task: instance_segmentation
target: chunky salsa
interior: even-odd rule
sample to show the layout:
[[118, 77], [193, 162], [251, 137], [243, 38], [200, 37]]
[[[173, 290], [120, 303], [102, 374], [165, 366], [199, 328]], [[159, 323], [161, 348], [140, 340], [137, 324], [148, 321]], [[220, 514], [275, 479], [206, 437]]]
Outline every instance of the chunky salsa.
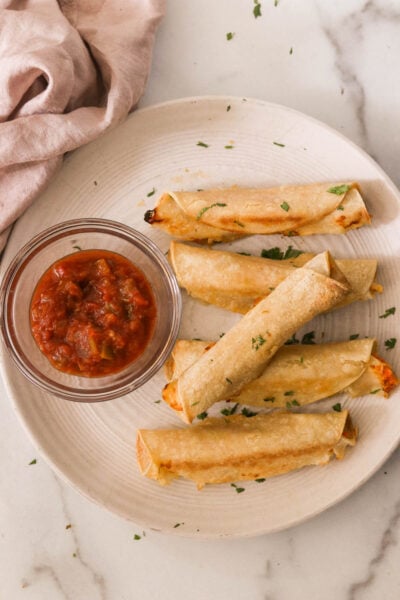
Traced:
[[81, 250], [57, 261], [43, 274], [36, 287], [31, 301], [30, 316], [32, 334], [41, 351], [56, 368], [64, 372], [89, 377], [98, 377], [118, 372], [142, 354], [152, 335], [156, 318], [156, 307], [151, 287], [141, 270], [123, 256], [109, 250]]

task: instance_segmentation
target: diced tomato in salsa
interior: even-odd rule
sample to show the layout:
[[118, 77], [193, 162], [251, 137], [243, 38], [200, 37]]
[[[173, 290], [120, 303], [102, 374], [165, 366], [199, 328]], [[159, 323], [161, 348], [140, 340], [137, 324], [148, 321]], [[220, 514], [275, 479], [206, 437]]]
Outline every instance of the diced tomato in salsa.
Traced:
[[32, 334], [41, 351], [56, 368], [67, 373], [90, 377], [104, 376], [120, 371], [143, 353], [152, 335], [156, 318], [156, 307], [152, 289], [143, 272], [122, 255], [105, 250], [83, 250], [67, 256], [54, 263], [41, 277], [32, 296], [30, 311], [30, 318]]

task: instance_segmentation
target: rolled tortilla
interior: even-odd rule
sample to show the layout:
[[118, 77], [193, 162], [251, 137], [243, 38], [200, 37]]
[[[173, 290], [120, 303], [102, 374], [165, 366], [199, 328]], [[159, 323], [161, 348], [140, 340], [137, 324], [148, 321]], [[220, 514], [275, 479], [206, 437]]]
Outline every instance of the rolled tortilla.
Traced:
[[[303, 265], [315, 255], [308, 253], [303, 253], [292, 259], [276, 260], [201, 247], [172, 241], [170, 246], [169, 257], [179, 284], [183, 288], [192, 296], [203, 301], [231, 311], [244, 314], [249, 310], [262, 298], [267, 296], [295, 269]], [[350, 284], [351, 292], [335, 308], [357, 301], [371, 299], [376, 292], [382, 292], [382, 287], [375, 280], [377, 259], [336, 259], [336, 263]]]
[[178, 378], [166, 385], [163, 391], [163, 398], [186, 422], [191, 422], [196, 415], [203, 412], [216, 402], [227, 399], [238, 393], [247, 383], [259, 377], [274, 354], [301, 326], [318, 314], [330, 309], [344, 298], [349, 291], [349, 285], [328, 252], [319, 254], [304, 266], [294, 270], [271, 294], [261, 301], [252, 309], [205, 354]]
[[354, 446], [357, 434], [347, 411], [318, 414], [280, 413], [262, 414], [249, 418], [239, 415], [223, 418], [209, 418], [191, 427], [180, 429], [138, 430], [136, 443], [138, 465], [142, 474], [164, 485], [179, 476], [194, 481], [200, 489], [206, 484], [230, 482], [270, 477], [311, 465], [324, 465], [334, 456], [343, 458], [347, 446]]
[[[306, 405], [339, 393], [345, 393], [352, 397], [374, 394], [387, 397], [392, 389], [400, 383], [389, 364], [373, 354], [376, 344], [374, 339], [359, 339], [338, 342], [310, 345], [299, 344], [282, 346], [276, 353], [259, 377], [245, 385], [237, 395], [229, 398], [235, 402], [252, 406], [274, 408], [286, 407], [290, 405]], [[165, 366], [165, 372], [168, 380], [176, 379], [215, 344], [211, 342], [193, 340], [178, 340]]]
[[370, 217], [358, 188], [358, 184], [354, 182], [337, 183], [333, 182], [327, 182], [304, 185], [287, 185], [269, 188], [244, 188], [236, 187], [195, 191], [168, 192], [163, 194], [158, 201], [155, 209], [146, 212], [145, 219], [148, 223], [163, 229], [172, 235], [184, 240], [213, 242], [230, 240], [252, 234], [270, 234], [281, 233], [289, 235], [307, 235], [321, 233], [339, 234], [370, 223]]

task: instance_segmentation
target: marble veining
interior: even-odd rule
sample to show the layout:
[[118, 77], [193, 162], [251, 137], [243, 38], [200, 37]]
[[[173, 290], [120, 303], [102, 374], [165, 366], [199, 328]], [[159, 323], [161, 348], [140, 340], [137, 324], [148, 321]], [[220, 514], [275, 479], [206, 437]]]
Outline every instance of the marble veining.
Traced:
[[[67, 530], [72, 543], [68, 544], [73, 547], [72, 556], [82, 569], [84, 575], [84, 579], [88, 579], [88, 584], [92, 590], [90, 594], [90, 600], [107, 600], [106, 584], [102, 575], [96, 572], [82, 555], [79, 542], [77, 530], [73, 522], [73, 517], [68, 508], [63, 486], [57, 476], [53, 473], [53, 479], [57, 489], [57, 494], [59, 501], [59, 506], [65, 525], [65, 530]], [[42, 564], [35, 564], [33, 567], [34, 578], [32, 578], [32, 585], [35, 581], [35, 578], [46, 577], [51, 579], [60, 595], [60, 598], [67, 600], [74, 600], [74, 595], [69, 593], [65, 588], [62, 580], [58, 575], [54, 566]]]
[[399, 529], [400, 519], [400, 499], [395, 505], [391, 515], [390, 514], [386, 526], [376, 547], [374, 556], [367, 565], [367, 571], [365, 576], [362, 580], [354, 582], [350, 585], [348, 593], [346, 597], [349, 600], [361, 600], [364, 596], [365, 591], [372, 586], [376, 579], [378, 571], [384, 568], [385, 562], [389, 549], [398, 546], [398, 538], [397, 533]]
[[359, 143], [364, 149], [372, 155], [372, 149], [369, 138], [366, 116], [366, 95], [364, 87], [353, 64], [353, 55], [358, 49], [363, 40], [363, 25], [367, 7], [365, 6], [363, 10], [354, 12], [346, 15], [339, 22], [335, 22], [334, 26], [330, 25], [330, 20], [324, 18], [323, 6], [320, 6], [319, 11], [323, 30], [333, 49], [335, 57], [334, 65], [340, 79], [341, 85], [341, 93], [349, 96], [358, 131], [357, 131]]

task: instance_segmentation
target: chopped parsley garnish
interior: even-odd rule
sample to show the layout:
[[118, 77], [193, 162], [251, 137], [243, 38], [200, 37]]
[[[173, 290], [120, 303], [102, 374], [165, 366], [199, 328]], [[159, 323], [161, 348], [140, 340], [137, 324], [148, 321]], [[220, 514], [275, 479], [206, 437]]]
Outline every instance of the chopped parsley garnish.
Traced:
[[296, 400], [292, 400], [294, 401], [289, 402], [291, 401], [286, 402], [286, 408], [289, 409], [290, 409], [295, 406], [300, 406], [299, 402]]
[[245, 224], [244, 224], [241, 222], [236, 220], [232, 221], [237, 225], [243, 228], [245, 228]]
[[336, 209], [337, 210], [343, 211], [344, 210], [344, 206], [343, 205], [339, 205]]
[[288, 212], [290, 208], [289, 204], [285, 201], [279, 206], [285, 211]]
[[284, 396], [290, 396], [294, 395], [295, 392], [291, 390], [284, 392]]
[[296, 335], [294, 333], [291, 338], [288, 339], [285, 343], [285, 345], [293, 345], [298, 344], [300, 343], [298, 339], [294, 336]]
[[273, 144], [279, 147], [285, 147], [285, 144], [280, 143], [275, 141], [273, 141]]
[[396, 311], [396, 307], [392, 307], [390, 308], [385, 310], [385, 311], [381, 316], [380, 314], [379, 318], [386, 318], [391, 315], [394, 315]]
[[242, 411], [241, 412], [242, 415], [249, 418], [257, 415], [258, 413], [247, 408], [248, 407], [243, 407]]
[[197, 418], [200, 420], [204, 420], [206, 417], [207, 419], [208, 413], [205, 411], [197, 415]]
[[254, 480], [256, 481], [254, 482], [261, 483], [266, 481], [266, 478], [258, 478]]
[[227, 105], [226, 111], [229, 112], [231, 109], [231, 105]]
[[83, 249], [78, 245], [74, 245], [73, 248], [74, 249], [78, 251], [80, 251]]
[[140, 540], [141, 538], [141, 536], [137, 534], [134, 534], [133, 539], [136, 540]]
[[239, 404], [240, 403], [236, 403], [232, 408], [228, 408], [228, 407], [225, 408], [220, 411], [222, 415], [227, 416], [233, 415], [236, 411]]
[[201, 209], [196, 217], [196, 220], [199, 220], [205, 212], [214, 207], [224, 207], [228, 205], [225, 203], [224, 203], [217, 202], [205, 207], [204, 207]]
[[98, 183], [95, 179], [94, 182], [93, 182], [96, 187], [98, 184]]
[[287, 251], [283, 251], [278, 247], [274, 247], [270, 249], [262, 249], [260, 255], [264, 258], [269, 258], [275, 260], [284, 260], [292, 258], [295, 258], [304, 253], [303, 251], [294, 249], [290, 244], [286, 250]]
[[177, 528], [185, 524], [184, 522], [180, 522], [176, 523], [173, 527], [173, 528]]
[[370, 394], [376, 394], [380, 391], [381, 391], [382, 388], [378, 388], [376, 389], [375, 389], [371, 391], [370, 390]]
[[293, 334], [291, 338], [288, 339], [285, 343], [285, 345], [292, 345], [302, 343], [300, 344], [307, 345], [311, 345], [315, 344], [315, 332], [311, 331], [306, 333], [302, 336], [301, 342], [296, 338], [296, 334]]
[[273, 247], [273, 248], [266, 250], [268, 249], [262, 249], [261, 254], [260, 252], [261, 257], [276, 260], [282, 260], [284, 255], [284, 254], [280, 249], [279, 247]]
[[224, 332], [219, 335], [220, 338], [224, 337], [225, 333]]
[[262, 400], [265, 402], [269, 402], [273, 403], [275, 401], [275, 397], [267, 397]]
[[303, 335], [301, 342], [301, 344], [307, 345], [311, 345], [315, 344], [315, 333], [314, 331], [310, 331]]
[[397, 338], [390, 338], [385, 341], [385, 346], [387, 350], [392, 349], [395, 347], [397, 340]]
[[154, 401], [154, 403], [159, 404], [161, 403], [161, 400], [158, 400]]
[[147, 195], [147, 197], [150, 197], [154, 195], [156, 191], [156, 190], [153, 186], [153, 188]]
[[228, 32], [226, 35], [226, 39], [229, 41], [232, 40], [235, 34], [232, 32]]
[[227, 149], [232, 149], [235, 147], [232, 145], [225, 145], [224, 148]]
[[294, 249], [290, 244], [284, 254], [283, 258], [284, 260], [297, 257], [304, 253], [305, 252], [297, 249]]
[[231, 487], [235, 488], [235, 489], [237, 493], [241, 493], [245, 491], [245, 488], [239, 487], [234, 483], [231, 483]]
[[65, 527], [66, 530], [70, 529], [71, 527], [72, 529], [72, 525], [71, 524], [67, 524]]
[[197, 144], [197, 146], [204, 147], [204, 148], [208, 148], [209, 146], [209, 145], [201, 141], [198, 141]]
[[232, 380], [226, 377], [225, 380], [226, 378], [227, 383], [232, 384]]
[[191, 406], [195, 406], [195, 405], [199, 404], [200, 401], [196, 401], [192, 403]]
[[255, 18], [261, 17], [262, 16], [261, 9], [261, 5], [259, 1], [260, 0], [254, 0], [254, 3], [255, 5], [253, 9], [253, 14]]
[[29, 465], [32, 465], [37, 464], [37, 460], [36, 458], [34, 459], [30, 462], [29, 461]]
[[349, 340], [355, 340], [359, 338], [359, 334], [358, 333], [356, 334], [352, 334], [349, 336]]
[[339, 403], [336, 403], [336, 404], [332, 406], [332, 409], [337, 412], [341, 412], [342, 408], [341, 403], [337, 402]]
[[346, 184], [342, 184], [342, 185], [332, 187], [327, 190], [330, 193], [338, 195], [342, 195], [346, 193], [350, 190], [350, 186]]
[[238, 254], [245, 256], [251, 256], [251, 253], [245, 252], [238, 252]]
[[256, 350], [257, 350], [267, 341], [260, 335], [257, 336], [252, 338], [252, 348]]
[[292, 55], [293, 53], [293, 47], [291, 47], [289, 53], [289, 55]]

